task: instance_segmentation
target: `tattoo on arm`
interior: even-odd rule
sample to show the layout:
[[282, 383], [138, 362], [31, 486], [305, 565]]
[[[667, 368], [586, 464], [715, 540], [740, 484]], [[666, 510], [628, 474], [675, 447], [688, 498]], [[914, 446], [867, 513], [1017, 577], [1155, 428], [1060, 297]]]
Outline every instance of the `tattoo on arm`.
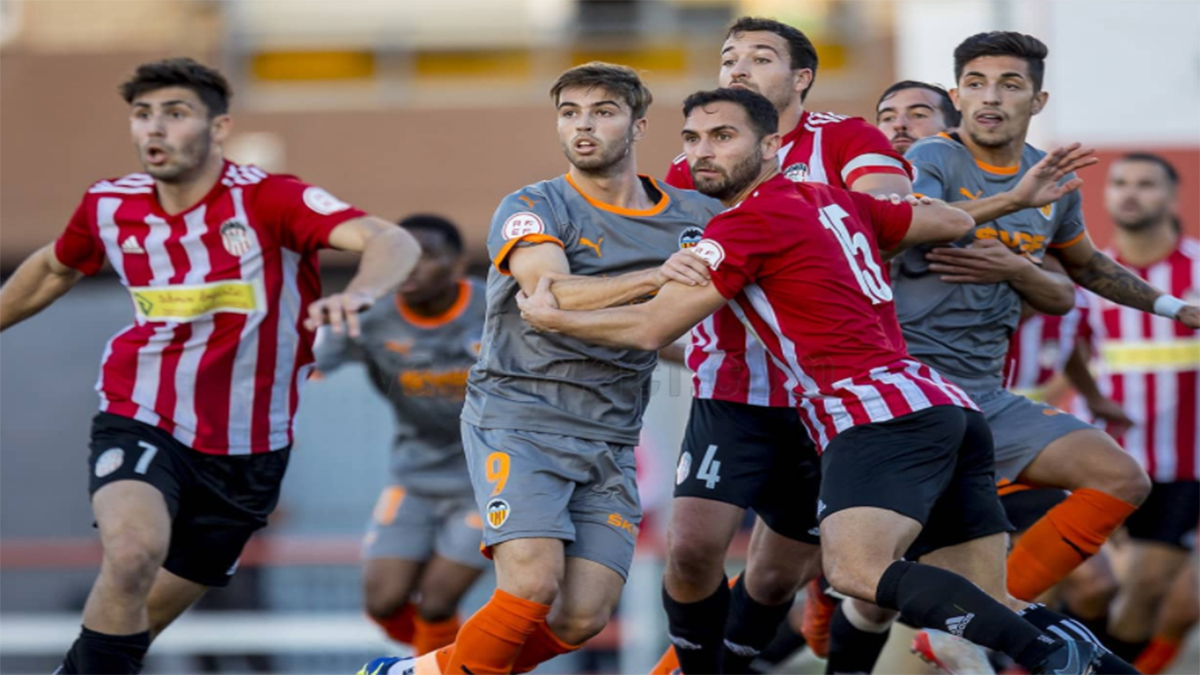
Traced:
[[1154, 301], [1163, 293], [1146, 282], [1102, 252], [1096, 251], [1083, 267], [1067, 268], [1072, 278], [1083, 287], [1113, 302], [1147, 312], [1153, 311]]

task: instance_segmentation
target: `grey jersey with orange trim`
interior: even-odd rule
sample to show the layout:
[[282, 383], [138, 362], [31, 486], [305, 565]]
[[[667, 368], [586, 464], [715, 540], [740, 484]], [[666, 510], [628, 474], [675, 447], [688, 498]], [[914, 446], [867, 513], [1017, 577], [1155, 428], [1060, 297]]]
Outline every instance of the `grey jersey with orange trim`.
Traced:
[[[1003, 369], [1011, 335], [1018, 325], [1022, 297], [1008, 284], [964, 284], [945, 282], [929, 270], [925, 254], [935, 246], [923, 245], [906, 251], [892, 265], [897, 312], [910, 354], [969, 390], [978, 391], [1003, 387]], [[917, 169], [913, 191], [950, 202], [980, 199], [1010, 190], [1046, 153], [1026, 144], [1018, 167], [1006, 169], [978, 163], [965, 146], [952, 136], [940, 135], [919, 140], [904, 156]], [[1028, 208], [976, 227], [972, 233], [951, 245], [958, 247], [969, 246], [975, 239], [999, 239], [1014, 251], [1025, 254], [1040, 264], [1048, 248], [1070, 245], [1080, 240], [1085, 232], [1080, 196], [1077, 190], [1043, 209]]]
[[657, 267], [675, 252], [699, 242], [706, 221], [724, 208], [719, 202], [691, 190], [680, 190], [642, 176], [647, 191], [657, 196], [655, 207], [645, 211], [628, 211], [596, 202], [583, 195], [566, 175], [528, 186], [506, 197], [495, 213], [488, 239], [489, 253], [495, 263], [488, 276], [488, 316], [480, 359], [469, 375], [467, 398], [461, 419], [480, 428], [538, 431], [629, 445], [637, 444], [643, 415], [650, 393], [650, 380], [657, 361], [655, 352], [607, 348], [560, 334], [539, 334], [521, 319], [515, 298], [520, 286], [507, 272], [507, 257], [514, 246], [553, 242], [563, 246], [573, 275], [612, 276]]
[[411, 491], [431, 495], [468, 494], [472, 491], [461, 443], [461, 426], [459, 420], [465, 395], [467, 372], [476, 363], [481, 346], [486, 309], [486, 295], [482, 279], [460, 280], [458, 301], [441, 317], [429, 318], [414, 314], [394, 295], [393, 300], [383, 299], [361, 315], [361, 337], [354, 339], [321, 329], [315, 351], [317, 369], [326, 373], [353, 359], [366, 364], [372, 385], [393, 405], [397, 425], [396, 439], [391, 461], [392, 483], [404, 486]]

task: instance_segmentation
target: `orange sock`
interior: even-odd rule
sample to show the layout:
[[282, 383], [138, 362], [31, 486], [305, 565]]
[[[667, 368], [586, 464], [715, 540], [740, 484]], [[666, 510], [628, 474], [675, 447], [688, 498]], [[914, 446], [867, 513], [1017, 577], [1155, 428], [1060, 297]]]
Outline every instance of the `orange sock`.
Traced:
[[414, 617], [415, 628], [412, 644], [417, 655], [423, 655], [454, 643], [460, 624], [457, 616], [437, 622], [427, 622], [418, 615]]
[[415, 624], [416, 615], [414, 605], [407, 603], [387, 618], [381, 619], [368, 615], [371, 620], [382, 628], [389, 638], [399, 643], [406, 644], [414, 644]]
[[497, 589], [488, 603], [461, 626], [451, 657], [442, 672], [457, 673], [472, 673], [476, 675], [510, 673], [529, 636], [534, 633], [539, 623], [543, 623], [550, 610], [550, 606], [522, 599]]
[[677, 655], [673, 646], [668, 646], [666, 651], [650, 672], [650, 675], [669, 675], [681, 667]]
[[1133, 505], [1097, 490], [1084, 488], [1077, 490], [1030, 527], [1014, 547], [1007, 560], [1008, 591], [1021, 600], [1032, 601], [1064, 578], [1074, 569], [1097, 552], [1110, 535], [1137, 508]]
[[1134, 664], [1136, 670], [1147, 675], [1157, 675], [1165, 671], [1175, 658], [1182, 646], [1180, 640], [1159, 636], [1153, 638], [1147, 646], [1137, 658]]
[[531, 671], [540, 664], [556, 657], [579, 649], [583, 644], [571, 645], [561, 640], [550, 628], [547, 623], [543, 621], [535, 629], [528, 639], [513, 666], [512, 673], [525, 673]]

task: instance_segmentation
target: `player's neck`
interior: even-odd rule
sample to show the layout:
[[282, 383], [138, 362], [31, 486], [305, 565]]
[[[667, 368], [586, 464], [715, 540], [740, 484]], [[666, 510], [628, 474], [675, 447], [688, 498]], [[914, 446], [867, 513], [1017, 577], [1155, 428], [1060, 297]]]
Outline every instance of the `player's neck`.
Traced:
[[780, 173], [776, 162], [767, 170], [760, 174], [758, 178], [743, 190], [733, 197], [721, 202], [727, 207], [732, 207], [742, 202], [756, 190], [760, 186]]
[[155, 181], [157, 198], [162, 210], [170, 215], [177, 215], [190, 209], [200, 202], [212, 189], [221, 176], [224, 164], [224, 160], [221, 154], [214, 150], [198, 173], [190, 180], [174, 183]]
[[969, 133], [963, 132], [958, 135], [963, 143], [976, 161], [992, 166], [1006, 168], [1018, 166], [1025, 147], [1025, 133], [1006, 145], [997, 147], [986, 147], [977, 144]]
[[1141, 230], [1131, 230], [1123, 228], [1117, 228], [1114, 240], [1114, 245], [1122, 262], [1131, 266], [1145, 268], [1170, 256], [1177, 249], [1179, 236], [1171, 216], [1167, 216], [1155, 224]]
[[779, 117], [778, 128], [781, 136], [785, 136], [793, 132], [799, 125], [804, 113], [804, 109], [803, 104], [798, 101], [792, 106], [779, 112]]
[[585, 172], [572, 165], [568, 175], [578, 189], [591, 199], [618, 208], [637, 211], [652, 209], [655, 204], [648, 194], [636, 169], [636, 164], [630, 162], [625, 168], [614, 173], [602, 175]]
[[406, 309], [420, 316], [430, 318], [442, 316], [452, 308], [459, 299], [461, 293], [460, 284], [457, 280], [453, 284], [448, 286], [445, 290], [434, 297], [424, 301], [410, 301], [400, 294], [400, 300]]

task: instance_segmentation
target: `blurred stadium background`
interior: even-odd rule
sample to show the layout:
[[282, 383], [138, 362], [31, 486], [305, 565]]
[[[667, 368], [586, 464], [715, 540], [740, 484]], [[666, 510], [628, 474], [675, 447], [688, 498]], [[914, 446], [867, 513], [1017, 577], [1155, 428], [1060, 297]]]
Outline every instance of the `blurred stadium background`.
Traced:
[[[746, 13], [773, 16], [804, 29], [819, 47], [821, 67], [807, 108], [874, 118], [875, 99], [895, 79], [919, 79], [952, 85], [952, 49], [962, 38], [983, 30], [1015, 28], [1047, 41], [1049, 108], [1033, 122], [1032, 143], [1083, 141], [1100, 149], [1101, 165], [1086, 172], [1085, 208], [1092, 236], [1103, 245], [1112, 234], [1099, 189], [1111, 158], [1130, 149], [1159, 152], [1177, 164], [1182, 180], [1181, 220], [1190, 236], [1200, 236], [1200, 5], [1190, 0], [446, 0], [0, 0], [0, 271], [9, 272], [29, 252], [58, 236], [83, 190], [94, 180], [138, 170], [116, 86], [143, 60], [190, 55], [223, 69], [233, 82], [236, 135], [227, 149], [231, 158], [300, 176], [373, 213], [392, 218], [419, 211], [445, 214], [461, 224], [478, 271], [485, 267], [484, 238], [492, 210], [505, 193], [564, 171], [545, 90], [563, 68], [597, 58], [640, 68], [655, 95], [649, 139], [639, 151], [641, 172], [660, 176], [678, 151], [678, 104], [687, 93], [715, 85], [718, 49], [730, 19]], [[297, 451], [274, 524], [248, 550], [234, 585], [169, 630], [151, 653], [146, 672], [353, 672], [363, 660], [390, 649], [360, 611], [358, 548], [363, 524], [384, 481], [391, 414], [369, 389], [362, 369], [347, 368], [308, 388], [298, 423]], [[87, 282], [34, 321], [4, 335], [0, 368], [0, 672], [51, 672], [78, 628], [78, 615], [100, 558], [86, 497], [86, 437], [96, 401], [92, 386], [104, 341], [129, 319], [128, 299], [112, 277]], [[691, 385], [684, 372], [661, 366], [642, 446], [642, 487], [648, 515], [635, 568], [616, 622], [585, 651], [545, 665], [539, 672], [646, 672], [666, 642], [659, 596], [661, 533]], [[330, 255], [325, 273], [330, 287], [344, 282], [344, 260]], [[1194, 642], [1175, 673], [1200, 670]], [[472, 595], [472, 609], [491, 591], [486, 578]]]

